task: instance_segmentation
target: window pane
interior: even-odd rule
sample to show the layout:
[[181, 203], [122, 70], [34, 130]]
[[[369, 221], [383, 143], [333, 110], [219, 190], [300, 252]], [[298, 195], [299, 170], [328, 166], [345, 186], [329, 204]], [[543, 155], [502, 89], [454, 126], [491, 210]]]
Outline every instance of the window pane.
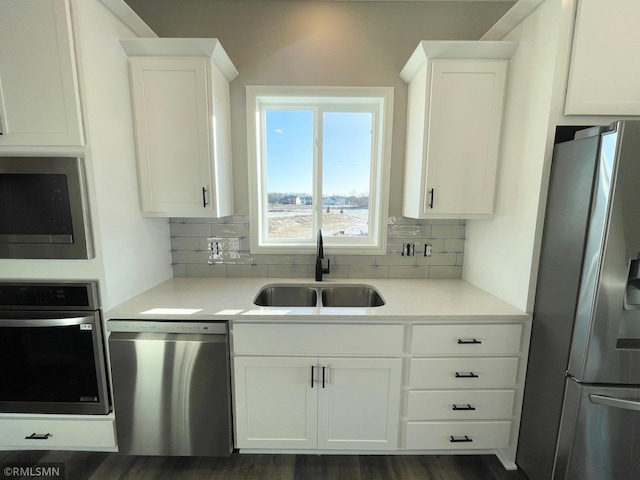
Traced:
[[313, 181], [313, 110], [266, 110], [266, 176], [268, 201], [267, 210], [268, 237], [272, 239], [313, 239], [313, 216], [312, 203]]
[[369, 236], [369, 193], [371, 169], [372, 128], [373, 116], [371, 112], [328, 112], [323, 114], [323, 191], [322, 228], [323, 236], [360, 237]]

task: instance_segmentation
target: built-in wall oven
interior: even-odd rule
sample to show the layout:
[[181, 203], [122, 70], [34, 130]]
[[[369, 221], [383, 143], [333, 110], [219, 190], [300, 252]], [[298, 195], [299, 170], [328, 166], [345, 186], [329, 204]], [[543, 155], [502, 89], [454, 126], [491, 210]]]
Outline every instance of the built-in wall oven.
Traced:
[[2, 281], [0, 285], [0, 413], [106, 414], [111, 411], [105, 362], [105, 353], [97, 282], [12, 282]]

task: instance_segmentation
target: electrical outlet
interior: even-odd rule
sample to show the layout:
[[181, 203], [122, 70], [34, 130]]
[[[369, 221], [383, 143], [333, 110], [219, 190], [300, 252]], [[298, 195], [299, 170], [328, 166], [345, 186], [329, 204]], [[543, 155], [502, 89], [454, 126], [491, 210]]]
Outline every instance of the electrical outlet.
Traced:
[[428, 243], [425, 243], [424, 246], [424, 256], [426, 257], [430, 257], [432, 254], [432, 245]]
[[415, 254], [415, 243], [405, 242], [403, 242], [403, 246], [401, 256], [414, 256]]

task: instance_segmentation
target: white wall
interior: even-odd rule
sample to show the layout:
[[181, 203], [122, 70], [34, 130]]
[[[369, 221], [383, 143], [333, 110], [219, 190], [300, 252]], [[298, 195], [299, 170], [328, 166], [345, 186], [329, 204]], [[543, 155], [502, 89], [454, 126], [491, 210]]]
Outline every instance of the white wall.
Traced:
[[118, 19], [98, 0], [72, 0], [72, 15], [76, 20], [80, 73], [82, 92], [86, 116], [87, 159], [92, 168], [94, 188], [93, 192], [95, 237], [99, 240], [104, 273], [103, 308], [107, 309], [167, 279], [172, 276], [169, 227], [168, 219], [144, 218], [140, 212], [138, 196], [136, 165], [128, 75], [127, 58], [118, 40], [137, 36]]
[[562, 76], [565, 66], [562, 37], [565, 33], [562, 0], [547, 0], [518, 26], [505, 36], [504, 40], [521, 42], [511, 61], [503, 131], [495, 214], [491, 220], [468, 221], [463, 278], [519, 308], [532, 311], [533, 292], [537, 269], [540, 234], [542, 226], [541, 203], [545, 199], [555, 128], [555, 106], [558, 100], [556, 88], [558, 76]]

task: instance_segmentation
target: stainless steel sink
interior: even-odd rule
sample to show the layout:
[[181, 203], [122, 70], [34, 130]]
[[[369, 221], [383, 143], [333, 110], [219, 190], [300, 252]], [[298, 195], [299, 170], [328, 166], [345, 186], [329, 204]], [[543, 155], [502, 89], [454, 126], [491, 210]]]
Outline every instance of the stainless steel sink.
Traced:
[[327, 307], [377, 307], [385, 304], [384, 300], [377, 290], [370, 286], [358, 285], [346, 285], [344, 286], [335, 286], [323, 288], [321, 296], [322, 302], [322, 306]]
[[347, 285], [315, 286], [288, 284], [265, 285], [254, 298], [254, 304], [259, 306], [274, 307], [375, 307], [385, 305], [385, 301], [376, 289], [367, 285]]
[[254, 300], [254, 304], [261, 306], [290, 307], [315, 307], [317, 303], [317, 291], [315, 288], [295, 285], [271, 285], [264, 287], [259, 291]]

